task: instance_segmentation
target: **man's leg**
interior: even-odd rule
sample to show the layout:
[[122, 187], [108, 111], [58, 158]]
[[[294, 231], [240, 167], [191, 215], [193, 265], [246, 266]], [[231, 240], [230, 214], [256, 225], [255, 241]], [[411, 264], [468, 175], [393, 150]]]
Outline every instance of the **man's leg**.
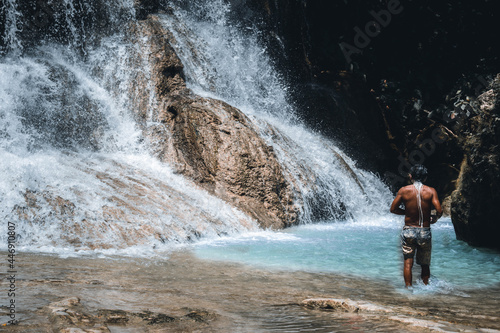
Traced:
[[430, 229], [422, 229], [420, 234], [420, 238], [419, 238], [416, 256], [416, 263], [421, 266], [421, 277], [424, 284], [428, 286], [430, 274], [431, 253], [432, 247], [432, 238]]
[[413, 258], [408, 258], [404, 260], [404, 274], [405, 286], [407, 287], [412, 286], [412, 272], [413, 262]]
[[430, 269], [429, 265], [421, 265], [421, 276], [422, 280], [425, 285], [428, 285], [428, 283], [430, 275]]

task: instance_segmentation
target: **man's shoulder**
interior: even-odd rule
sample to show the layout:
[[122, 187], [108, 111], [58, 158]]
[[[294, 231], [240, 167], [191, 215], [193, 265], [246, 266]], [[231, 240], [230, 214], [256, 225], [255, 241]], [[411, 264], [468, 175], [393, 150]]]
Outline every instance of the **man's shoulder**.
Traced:
[[408, 186], [401, 187], [399, 191], [399, 193], [402, 193], [410, 191], [412, 189], [413, 185], [406, 185]]
[[435, 188], [434, 188], [430, 186], [424, 185], [425, 187], [424, 188], [434, 193], [435, 192], [436, 192]]

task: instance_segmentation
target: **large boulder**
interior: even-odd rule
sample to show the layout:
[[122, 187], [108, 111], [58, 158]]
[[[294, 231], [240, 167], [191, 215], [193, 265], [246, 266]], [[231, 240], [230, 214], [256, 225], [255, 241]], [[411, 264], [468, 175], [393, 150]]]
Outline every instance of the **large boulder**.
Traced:
[[[173, 166], [177, 172], [194, 180], [205, 189], [239, 208], [257, 220], [262, 227], [282, 228], [296, 222], [297, 212], [293, 204], [293, 193], [273, 150], [259, 135], [258, 127], [247, 116], [237, 109], [222, 101], [195, 95], [186, 87], [183, 71], [183, 66], [169, 42], [173, 37], [161, 24], [157, 17], [151, 15], [148, 19], [137, 22], [131, 29], [131, 38], [135, 38], [138, 45], [146, 45], [150, 70], [149, 75], [137, 77], [134, 89], [137, 116], [145, 134], [150, 140], [154, 153], [163, 161]], [[147, 87], [153, 85], [155, 102], [151, 103], [151, 96], [147, 93]], [[142, 57], [142, 50], [136, 57]]]
[[466, 130], [461, 140], [465, 153], [457, 183], [457, 189], [452, 193], [451, 215], [458, 240], [463, 240], [474, 246], [482, 246], [500, 249], [500, 243], [496, 235], [500, 232], [500, 221], [497, 210], [500, 205], [500, 92], [500, 75], [492, 82], [492, 88], [478, 98], [480, 105], [480, 113], [468, 120]]

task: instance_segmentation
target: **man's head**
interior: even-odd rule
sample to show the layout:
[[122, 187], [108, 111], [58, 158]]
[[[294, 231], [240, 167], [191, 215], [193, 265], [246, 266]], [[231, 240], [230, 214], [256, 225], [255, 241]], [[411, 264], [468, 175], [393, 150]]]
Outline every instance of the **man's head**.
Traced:
[[415, 164], [410, 170], [410, 172], [411, 180], [416, 181], [423, 182], [426, 180], [428, 172], [426, 168], [423, 165], [419, 164]]

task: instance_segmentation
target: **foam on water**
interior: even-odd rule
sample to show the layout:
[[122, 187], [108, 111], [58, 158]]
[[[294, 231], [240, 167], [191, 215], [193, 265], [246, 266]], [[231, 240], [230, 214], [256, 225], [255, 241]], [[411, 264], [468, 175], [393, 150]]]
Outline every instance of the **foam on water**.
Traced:
[[[25, 189], [29, 189], [30, 193], [47, 193], [48, 189], [57, 189], [57, 193], [73, 204], [71, 212], [61, 217], [53, 215], [51, 204], [37, 197], [39, 208], [29, 224], [18, 219], [3, 208], [4, 218], [17, 222], [18, 250], [23, 251], [58, 253], [66, 256], [70, 252], [77, 252], [81, 255], [96, 253], [111, 255], [144, 256], [161, 255], [176, 248], [175, 244], [183, 244], [186, 236], [193, 233], [199, 237], [213, 237], [257, 229], [257, 224], [235, 208], [201, 190], [149, 155], [116, 153], [103, 155], [99, 153], [83, 154], [52, 152], [31, 154], [28, 158], [12, 155], [8, 163], [1, 164], [4, 177], [0, 183], [5, 200], [2, 204], [6, 207], [21, 206], [25, 200]], [[122, 211], [128, 218], [126, 223], [101, 213], [103, 206]], [[157, 238], [155, 233], [169, 239], [174, 244], [165, 244], [165, 239]], [[5, 250], [8, 242], [1, 242], [0, 249]], [[139, 187], [139, 196], [134, 192], [134, 187]], [[13, 182], [18, 190], [11, 188]], [[107, 175], [103, 179], [98, 175]], [[29, 208], [24, 213], [30, 214]]]

